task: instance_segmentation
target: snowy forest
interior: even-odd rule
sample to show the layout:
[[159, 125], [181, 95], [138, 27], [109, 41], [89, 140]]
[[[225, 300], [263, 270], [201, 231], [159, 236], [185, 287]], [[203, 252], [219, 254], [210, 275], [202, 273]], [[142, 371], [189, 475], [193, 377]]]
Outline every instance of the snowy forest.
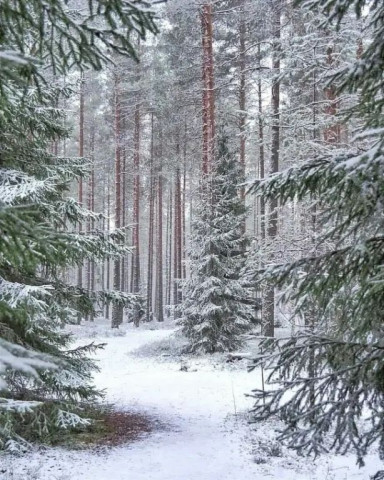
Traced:
[[0, 480], [260, 480], [384, 480], [384, 0], [0, 0]]

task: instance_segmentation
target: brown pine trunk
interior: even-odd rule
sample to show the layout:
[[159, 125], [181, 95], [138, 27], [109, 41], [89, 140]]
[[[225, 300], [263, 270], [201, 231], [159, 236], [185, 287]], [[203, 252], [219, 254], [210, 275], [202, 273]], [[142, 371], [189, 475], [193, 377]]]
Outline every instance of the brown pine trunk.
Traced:
[[[134, 174], [133, 197], [133, 220], [132, 243], [134, 248], [134, 252], [132, 258], [132, 292], [138, 294], [140, 290], [140, 236], [139, 232], [140, 226], [140, 171], [139, 173], [140, 165], [140, 100], [138, 97], [135, 105], [134, 122]], [[136, 309], [133, 316], [133, 321], [136, 326], [138, 326], [140, 321], [140, 315], [138, 310]]]
[[[121, 210], [122, 208], [121, 217], [121, 226], [126, 228], [126, 169], [127, 165], [126, 164], [126, 152], [125, 145], [121, 147], [122, 162], [121, 183], [122, 199]], [[121, 283], [120, 287], [122, 292], [127, 292], [126, 279], [126, 257], [121, 258]], [[122, 122], [123, 128], [124, 126], [124, 122]]]
[[[258, 85], [258, 111], [259, 115], [258, 122], [259, 144], [259, 175], [262, 180], [265, 176], [265, 165], [264, 142], [264, 128], [262, 114], [263, 116], [262, 92], [262, 88], [261, 77], [259, 74]], [[260, 230], [261, 238], [265, 239], [266, 234], [265, 221], [265, 201], [264, 197], [260, 197]], [[261, 48], [259, 43], [258, 48], [258, 62], [259, 72], [261, 72]]]
[[[115, 75], [115, 93], [114, 97], [115, 115], [115, 193], [115, 228], [118, 229], [121, 227], [121, 179], [122, 173], [121, 154], [120, 115], [120, 87], [118, 74]], [[119, 303], [114, 303], [112, 311], [112, 322], [111, 324], [112, 328], [118, 328], [123, 322], [123, 306]], [[121, 291], [121, 258], [114, 259], [114, 265], [113, 286], [115, 291]]]
[[172, 241], [173, 219], [173, 207], [172, 203], [173, 197], [172, 187], [169, 192], [167, 219], [166, 245], [166, 304], [169, 309], [171, 302], [171, 296], [172, 274]]
[[[107, 232], [110, 233], [110, 228], [111, 228], [110, 224], [111, 206], [110, 184], [110, 179], [108, 173], [108, 184], [107, 205]], [[110, 289], [110, 259], [108, 256], [106, 263], [106, 288], [108, 292]], [[106, 319], [109, 319], [110, 315], [110, 306], [109, 302], [106, 302], [106, 306], [105, 315]]]
[[158, 192], [157, 205], [158, 211], [157, 218], [158, 216], [157, 227], [157, 243], [156, 250], [157, 254], [156, 261], [156, 315], [157, 321], [164, 322], [163, 286], [163, 188], [162, 165], [162, 135], [160, 131], [159, 162], [157, 184], [158, 183]]
[[146, 317], [147, 323], [153, 319], [153, 309], [152, 305], [153, 289], [153, 254], [154, 248], [153, 244], [154, 230], [154, 211], [155, 189], [154, 170], [153, 166], [154, 154], [154, 117], [152, 111], [151, 116], [151, 137], [150, 160], [150, 173], [149, 198], [148, 241], [148, 258], [147, 281], [147, 294]]
[[[94, 157], [95, 135], [95, 126], [93, 122], [90, 130], [90, 157], [92, 165], [91, 176], [90, 174], [88, 185], [88, 209], [93, 212], [95, 210], [94, 193], [95, 176], [94, 165]], [[93, 292], [95, 289], [95, 262], [92, 258], [88, 261], [87, 276], [87, 290]], [[94, 231], [94, 220], [90, 219], [87, 223], [87, 233], [89, 234]], [[94, 321], [94, 316], [92, 313], [89, 317], [89, 321]]]
[[[240, 163], [242, 170], [243, 176], [245, 176], [246, 160], [246, 137], [245, 130], [246, 116], [245, 112], [246, 108], [246, 76], [245, 72], [246, 66], [246, 41], [245, 37], [246, 33], [245, 15], [244, 8], [244, 0], [240, 0], [240, 10], [239, 33], [239, 101], [240, 117], [239, 121], [240, 139]], [[240, 191], [241, 199], [245, 202], [245, 187], [242, 187]], [[244, 231], [245, 229], [245, 223], [244, 225]]]
[[178, 297], [178, 284], [179, 280], [178, 271], [179, 271], [178, 266], [179, 259], [178, 254], [178, 230], [179, 220], [178, 216], [179, 210], [178, 206], [179, 180], [179, 170], [177, 167], [175, 178], [175, 182], [174, 213], [174, 227], [173, 240], [174, 244], [173, 253], [173, 305], [176, 306], [179, 304]]
[[[79, 157], [84, 157], [84, 76], [81, 72], [80, 87], [80, 100], [79, 123]], [[83, 266], [81, 263], [78, 267], [77, 278], [77, 285], [81, 290], [83, 286]], [[80, 176], [78, 187], [78, 200], [80, 204], [83, 205], [83, 180]], [[81, 220], [79, 223], [79, 234], [81, 235], [83, 230], [83, 226]], [[80, 325], [82, 316], [80, 311], [78, 313], [77, 320]]]
[[[271, 141], [271, 173], [277, 172], [279, 168], [280, 129], [280, 51], [281, 27], [281, 2], [278, 0], [275, 3], [275, 8], [274, 15], [275, 17], [273, 26], [274, 30], [273, 34], [274, 38], [273, 46], [272, 59], [273, 81], [271, 95], [272, 114]], [[275, 299], [274, 284], [268, 283], [265, 288], [264, 296], [263, 335], [270, 337], [274, 337], [274, 332]], [[268, 238], [272, 241], [277, 236], [278, 224], [278, 203], [276, 198], [270, 201], [270, 209], [268, 223]]]
[[214, 72], [213, 49], [213, 32], [212, 9], [211, 3], [207, 3], [202, 6], [201, 18], [202, 28], [202, 46], [203, 54], [202, 71], [203, 93], [203, 152], [202, 169], [203, 175], [207, 175], [211, 171], [214, 159], [214, 139], [215, 133], [214, 110]]
[[182, 212], [181, 210], [182, 224], [181, 226], [182, 230], [182, 280], [186, 279], [186, 217], [186, 181], [187, 173], [186, 175], [187, 153], [187, 122], [185, 117], [184, 140], [183, 163], [183, 178], [182, 201]]

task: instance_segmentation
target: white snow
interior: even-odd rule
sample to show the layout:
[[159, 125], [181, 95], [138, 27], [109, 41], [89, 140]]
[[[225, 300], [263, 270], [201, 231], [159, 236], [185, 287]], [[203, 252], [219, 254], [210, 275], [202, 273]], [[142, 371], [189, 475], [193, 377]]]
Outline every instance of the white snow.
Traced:
[[[259, 480], [263, 479], [292, 480], [366, 480], [380, 468], [374, 456], [368, 458], [367, 467], [358, 470], [353, 456], [340, 457], [329, 454], [316, 460], [300, 457], [284, 448], [275, 440], [277, 424], [273, 421], [253, 426], [247, 423], [247, 412], [253, 401], [243, 395], [260, 385], [260, 372], [246, 373], [246, 361], [225, 364], [225, 356], [199, 357], [181, 357], [171, 353], [179, 341], [172, 337], [174, 330], [170, 325], [151, 331], [151, 325], [138, 328], [126, 326], [126, 333], [107, 330], [96, 325], [94, 329], [87, 327], [86, 335], [97, 341], [107, 342], [106, 348], [98, 354], [101, 370], [96, 376], [96, 382], [99, 387], [107, 389], [107, 401], [115, 404], [117, 409], [147, 414], [155, 418], [165, 426], [133, 443], [104, 450], [70, 451], [62, 449], [49, 449], [37, 451], [20, 458], [10, 456], [1, 459], [0, 479], [77, 480]], [[81, 338], [81, 343], [86, 343], [86, 338]]]

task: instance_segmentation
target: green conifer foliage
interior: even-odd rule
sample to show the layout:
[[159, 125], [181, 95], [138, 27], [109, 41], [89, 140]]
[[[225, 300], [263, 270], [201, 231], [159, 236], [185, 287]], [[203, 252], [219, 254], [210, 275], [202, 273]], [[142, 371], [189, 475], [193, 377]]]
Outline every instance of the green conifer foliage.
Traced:
[[227, 148], [226, 138], [222, 137], [219, 143], [218, 158], [211, 178], [203, 180], [200, 203], [197, 210], [193, 230], [193, 250], [191, 254], [191, 276], [185, 288], [185, 298], [181, 308], [182, 316], [181, 323], [183, 332], [189, 340], [188, 350], [192, 352], [205, 352], [209, 353], [231, 351], [241, 346], [243, 340], [242, 336], [252, 328], [252, 301], [249, 289], [243, 287], [240, 277], [240, 272], [244, 264], [244, 252], [247, 242], [244, 232], [245, 210], [244, 204], [239, 195], [239, 185], [242, 180], [241, 166], [235, 156], [230, 154]]
[[311, 198], [316, 204], [319, 224], [324, 232], [319, 244], [329, 246], [310, 256], [286, 265], [275, 265], [266, 270], [265, 276], [273, 279], [284, 292], [282, 300], [295, 303], [296, 315], [305, 317], [309, 311], [316, 311], [317, 324], [314, 329], [287, 340], [269, 340], [264, 343], [264, 354], [254, 363], [271, 369], [269, 381], [274, 387], [266, 392], [254, 391], [256, 401], [255, 416], [262, 419], [277, 413], [289, 424], [281, 436], [301, 452], [318, 452], [333, 448], [343, 453], [351, 449], [355, 450], [360, 465], [372, 445], [379, 441], [381, 454], [384, 459], [383, 319], [384, 297], [383, 266], [384, 259], [383, 212], [384, 190], [384, 125], [383, 121], [384, 5], [381, 1], [347, 0], [308, 0], [301, 3], [325, 15], [324, 26], [330, 29], [338, 27], [347, 14], [355, 14], [373, 39], [358, 52], [352, 64], [344, 67], [329, 79], [330, 84], [336, 85], [340, 94], [344, 92], [357, 94], [357, 105], [345, 113], [345, 121], [359, 117], [358, 128], [349, 147], [341, 145], [328, 154], [308, 159], [305, 164], [287, 169], [253, 185], [254, 191], [269, 198], [278, 197], [282, 203]]
[[61, 272], [67, 268], [82, 264], [85, 259], [99, 260], [127, 255], [127, 249], [123, 244], [123, 232], [117, 230], [107, 235], [96, 230], [87, 234], [78, 234], [78, 224], [91, 218], [97, 221], [101, 216], [86, 209], [67, 195], [71, 182], [87, 174], [89, 166], [85, 158], [64, 158], [53, 153], [52, 145], [69, 136], [64, 120], [64, 112], [58, 107], [60, 100], [71, 95], [71, 88], [58, 86], [62, 83], [57, 74], [65, 74], [73, 67], [99, 69], [108, 60], [111, 50], [132, 56], [131, 35], [135, 33], [144, 37], [147, 30], [156, 32], [148, 2], [129, 2], [122, 0], [85, 2], [81, 17], [69, 2], [50, 0], [44, 1], [1, 1], [0, 9], [0, 155], [0, 447], [15, 450], [24, 449], [29, 438], [49, 440], [52, 429], [66, 429], [88, 424], [80, 414], [82, 403], [95, 401], [100, 395], [90, 380], [96, 365], [88, 356], [102, 346], [93, 344], [76, 348], [72, 346], [72, 338], [59, 327], [76, 320], [79, 310], [83, 316], [93, 312], [95, 303], [109, 301], [132, 304], [133, 298], [119, 292], [89, 292], [63, 282]]

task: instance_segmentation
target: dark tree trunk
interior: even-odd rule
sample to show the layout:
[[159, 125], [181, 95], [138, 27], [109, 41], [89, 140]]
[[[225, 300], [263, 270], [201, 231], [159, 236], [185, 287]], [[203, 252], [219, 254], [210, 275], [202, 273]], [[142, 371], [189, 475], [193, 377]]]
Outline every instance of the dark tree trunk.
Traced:
[[[281, 0], [277, 0], [275, 3], [273, 30], [274, 43], [273, 41], [272, 61], [273, 79], [271, 96], [272, 114], [271, 139], [271, 173], [276, 173], [279, 169], [280, 130], [280, 51], [281, 29]], [[274, 335], [275, 297], [274, 284], [268, 283], [265, 288], [264, 297], [263, 332], [264, 336], [273, 337]], [[277, 198], [270, 200], [270, 209], [268, 223], [268, 238], [272, 241], [277, 236], [278, 228], [278, 205]]]
[[[95, 209], [95, 198], [94, 194], [95, 188], [95, 178], [94, 159], [95, 137], [95, 126], [93, 122], [90, 131], [90, 155], [92, 166], [91, 174], [89, 178], [88, 189], [88, 209], [93, 212]], [[95, 289], [95, 261], [91, 258], [88, 262], [87, 275], [87, 290], [93, 292]], [[94, 220], [90, 219], [87, 223], [87, 228], [88, 234], [94, 231], [95, 226], [94, 224]], [[92, 313], [89, 317], [89, 321], [94, 321], [94, 316]]]
[[[79, 123], [79, 157], [84, 157], [84, 76], [81, 72], [80, 87], [80, 100]], [[80, 289], [83, 287], [83, 266], [81, 263], [78, 267], [77, 278], [77, 284]], [[83, 180], [81, 176], [79, 180], [78, 191], [78, 200], [80, 204], [83, 205]], [[79, 234], [81, 235], [83, 230], [83, 226], [81, 220], [79, 223]], [[82, 316], [80, 311], [78, 313], [77, 320], [80, 325]]]
[[[138, 97], [136, 101], [134, 117], [134, 174], [133, 197], [133, 220], [132, 243], [134, 248], [134, 252], [132, 258], [132, 263], [131, 288], [133, 293], [138, 294], [140, 291], [140, 147], [140, 118], [141, 114], [140, 109], [140, 98]], [[138, 326], [140, 321], [140, 313], [136, 308], [133, 315], [133, 321], [136, 326]]]
[[154, 211], [155, 189], [154, 169], [153, 165], [154, 157], [154, 116], [152, 111], [151, 116], [151, 137], [150, 160], [150, 180], [149, 203], [148, 234], [148, 259], [147, 282], [147, 294], [146, 317], [147, 322], [151, 321], [153, 316], [152, 298], [153, 296], [153, 257], [154, 247], [153, 243], [154, 233]]
[[166, 304], [169, 308], [171, 304], [171, 296], [172, 274], [172, 242], [173, 220], [173, 207], [172, 203], [173, 197], [172, 187], [169, 191], [168, 207], [167, 218], [166, 246]]
[[[243, 175], [245, 175], [246, 161], [246, 135], [245, 131], [246, 115], [246, 72], [246, 30], [244, 6], [244, 0], [240, 0], [239, 39], [239, 102], [240, 116], [239, 120], [240, 140], [240, 164], [242, 168]], [[242, 187], [240, 192], [242, 200], [245, 201], [245, 187]], [[244, 231], [245, 229], [245, 223], [244, 225]]]
[[208, 3], [202, 6], [201, 18], [202, 30], [202, 47], [203, 55], [202, 70], [203, 92], [203, 154], [202, 169], [203, 175], [207, 175], [212, 168], [214, 156], [214, 140], [215, 132], [214, 109], [214, 72], [213, 49], [213, 32], [212, 9], [212, 5]]
[[[121, 227], [121, 178], [122, 174], [121, 155], [120, 114], [120, 88], [118, 75], [116, 73], [115, 80], [115, 160], [115, 228], [118, 229]], [[120, 303], [114, 303], [112, 311], [112, 322], [111, 324], [112, 328], [118, 328], [123, 322], [123, 305]], [[121, 258], [114, 259], [114, 266], [113, 285], [115, 291], [121, 291]]]
[[158, 191], [157, 206], [158, 210], [157, 217], [157, 243], [156, 250], [157, 254], [156, 261], [156, 315], [157, 321], [161, 322], [164, 321], [163, 289], [163, 188], [162, 165], [162, 136], [160, 131], [159, 161], [158, 174], [157, 184], [158, 182]]
[[[258, 84], [258, 111], [259, 115], [258, 122], [259, 144], [259, 175], [262, 180], [265, 176], [265, 165], [264, 142], [264, 129], [263, 118], [262, 87], [261, 78], [259, 75]], [[265, 220], [265, 201], [264, 197], [260, 197], [260, 231], [261, 237], [264, 241], [266, 235]], [[259, 73], [261, 70], [261, 48], [259, 42], [258, 49], [258, 61]]]

